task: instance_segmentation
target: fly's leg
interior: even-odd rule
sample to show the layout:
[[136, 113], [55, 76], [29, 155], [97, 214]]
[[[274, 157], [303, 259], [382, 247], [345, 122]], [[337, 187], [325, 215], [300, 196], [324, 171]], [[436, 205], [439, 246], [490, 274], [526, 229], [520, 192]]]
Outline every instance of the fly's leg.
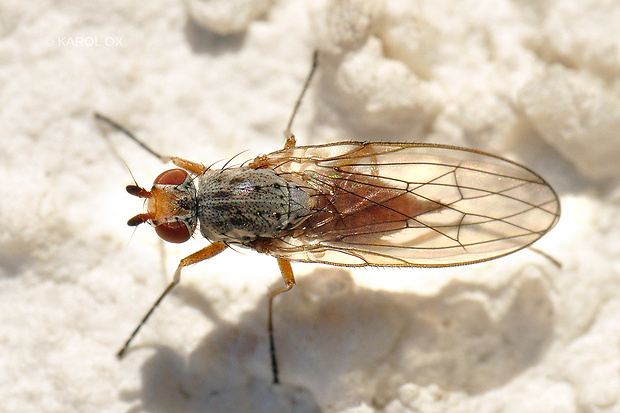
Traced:
[[121, 132], [129, 138], [135, 142], [145, 150], [154, 156], [159, 159], [164, 163], [169, 162], [172, 158], [168, 156], [164, 156], [158, 153], [151, 148], [146, 144], [140, 140], [131, 132], [126, 128], [109, 118], [105, 116], [95, 112], [94, 115], [96, 119]]
[[285, 144], [284, 149], [288, 149], [292, 148], [296, 146], [296, 142], [295, 137], [291, 130], [294, 119], [297, 112], [301, 104], [303, 98], [306, 92], [315, 73], [318, 66], [318, 51], [314, 51], [313, 55], [312, 64], [310, 71], [299, 96], [297, 99], [290, 117], [284, 133], [286, 140]]
[[562, 268], [562, 264], [555, 258], [549, 254], [545, 252], [544, 251], [530, 245], [528, 248], [531, 251], [538, 254], [549, 261], [559, 269], [561, 269]]
[[173, 280], [154, 303], [124, 344], [117, 354], [118, 359], [122, 359], [130, 344], [138, 333], [141, 328], [146, 322], [163, 299], [180, 281], [181, 272], [182, 268], [208, 259], [218, 254], [228, 247], [222, 243], [214, 243], [182, 259], [179, 264], [173, 276]]
[[[278, 258], [277, 260], [285, 286], [274, 290], [269, 293], [268, 306], [268, 325], [269, 345], [273, 378], [273, 384], [279, 384], [279, 373], [277, 361], [274, 337], [273, 316], [273, 301], [276, 296], [292, 289], [295, 284], [295, 279], [290, 262], [284, 259]], [[296, 147], [296, 140], [294, 135], [291, 130], [294, 119], [318, 66], [318, 50], [313, 53], [312, 65], [301, 92], [297, 99], [285, 130], [284, 133], [286, 140], [284, 150]], [[254, 162], [254, 167], [258, 167], [259, 163], [258, 157]], [[268, 245], [263, 245], [264, 248], [268, 249]]]
[[204, 173], [207, 169], [204, 165], [180, 158], [162, 155], [156, 151], [139, 139], [130, 131], [115, 121], [105, 116], [98, 113], [93, 114], [96, 119], [114, 128], [121, 132], [148, 152], [164, 163], [171, 162], [177, 166], [197, 175]]
[[200, 175], [207, 171], [208, 168], [201, 164], [180, 158], [176, 157], [170, 157], [171, 161], [177, 166], [183, 169], [196, 175]]
[[278, 258], [277, 261], [286, 286], [271, 291], [269, 294], [268, 307], [268, 326], [269, 342], [273, 379], [273, 384], [279, 384], [279, 372], [278, 368], [274, 338], [273, 317], [273, 301], [276, 296], [292, 289], [295, 284], [295, 280], [290, 262], [284, 259]]

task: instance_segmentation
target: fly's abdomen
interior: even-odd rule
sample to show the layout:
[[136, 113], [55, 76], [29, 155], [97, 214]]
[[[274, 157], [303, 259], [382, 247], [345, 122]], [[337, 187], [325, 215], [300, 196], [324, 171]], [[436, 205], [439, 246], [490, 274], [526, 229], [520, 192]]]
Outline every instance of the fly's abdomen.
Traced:
[[272, 170], [259, 170], [248, 168], [233, 168], [222, 170], [208, 171], [200, 177], [198, 196], [198, 215], [202, 235], [212, 241], [246, 244], [257, 239], [276, 237], [283, 232], [299, 224], [309, 214], [309, 195], [301, 188], [279, 176]]

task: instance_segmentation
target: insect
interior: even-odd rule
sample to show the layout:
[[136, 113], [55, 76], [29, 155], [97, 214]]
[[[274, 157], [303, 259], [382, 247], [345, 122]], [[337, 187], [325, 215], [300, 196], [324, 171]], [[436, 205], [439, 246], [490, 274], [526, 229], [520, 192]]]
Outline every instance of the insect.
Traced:
[[[284, 149], [257, 157], [243, 166], [214, 169], [177, 157], [164, 157], [153, 151], [119, 125], [100, 115], [96, 116], [113, 125], [163, 160], [170, 159], [177, 168], [165, 171], [155, 179], [151, 191], [136, 185], [129, 185], [126, 191], [135, 196], [146, 199], [146, 212], [138, 214], [127, 222], [131, 226], [149, 223], [163, 240], [175, 243], [186, 242], [197, 229], [211, 244], [181, 260], [169, 285], [156, 301], [127, 340], [117, 356], [122, 357], [133, 339], [161, 301], [179, 283], [183, 267], [212, 258], [232, 245], [246, 247], [276, 257], [285, 285], [269, 293], [268, 324], [273, 382], [279, 382], [273, 330], [273, 298], [296, 285], [290, 262], [321, 263], [342, 266], [437, 267], [461, 265], [495, 259], [529, 246], [550, 230], [560, 218], [560, 205], [556, 193], [541, 177], [526, 167], [500, 157], [475, 150], [436, 144], [378, 142], [344, 142], [307, 146], [296, 146], [295, 138], [290, 132]], [[316, 66], [316, 54], [314, 63], [288, 124], [288, 131]]]

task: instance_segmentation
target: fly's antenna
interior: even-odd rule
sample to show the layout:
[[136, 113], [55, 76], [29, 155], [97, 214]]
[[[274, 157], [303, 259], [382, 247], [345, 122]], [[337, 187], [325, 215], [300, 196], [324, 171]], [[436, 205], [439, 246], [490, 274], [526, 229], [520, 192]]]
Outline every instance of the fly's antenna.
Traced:
[[131, 139], [145, 150], [162, 161], [164, 163], [171, 162], [171, 157], [162, 155], [157, 152], [151, 148], [145, 143], [140, 140], [132, 133], [126, 128], [109, 118], [96, 112], [94, 114], [94, 118], [121, 132]]
[[[127, 191], [131, 194], [138, 196], [143, 193], [147, 193], [149, 191], [144, 190], [138, 183], [130, 167], [120, 154], [116, 148], [109, 139], [105, 139], [112, 152], [125, 167], [131, 177], [134, 184], [127, 187]], [[147, 151], [162, 160], [163, 158], [137, 139], [133, 134], [116, 122], [96, 112], [94, 114], [95, 119], [115, 129], [120, 131], [142, 146]], [[136, 232], [138, 224], [146, 221], [141, 219], [137, 220], [135, 216], [130, 221], [134, 223], [134, 228], [127, 244], [129, 244]]]
[[293, 133], [291, 131], [292, 125], [297, 112], [301, 104], [303, 98], [306, 92], [315, 73], [319, 63], [318, 50], [314, 50], [312, 61], [312, 66], [299, 96], [297, 99], [290, 117], [288, 123], [284, 132], [285, 137], [287, 141], [285, 148], [293, 147], [295, 146], [294, 137]]
[[121, 157], [121, 160], [126, 167], [135, 185], [135, 186], [139, 186], [139, 185], [136, 180], [134, 175], [133, 174], [131, 170], [125, 161]]

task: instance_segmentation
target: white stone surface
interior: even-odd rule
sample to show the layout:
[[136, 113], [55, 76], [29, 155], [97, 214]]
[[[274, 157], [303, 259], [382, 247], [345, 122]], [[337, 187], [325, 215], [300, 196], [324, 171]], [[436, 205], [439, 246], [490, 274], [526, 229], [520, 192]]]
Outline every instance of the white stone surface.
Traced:
[[[12, 2], [0, 1], [0, 223], [0, 396], [2, 412], [478, 412], [620, 412], [620, 213], [618, 113], [620, 61], [620, 3], [605, 0], [493, 1], [313, 1], [199, 2], [222, 8], [218, 27], [205, 25], [184, 2], [50, 1]], [[559, 225], [536, 246], [561, 261], [561, 270], [535, 253], [524, 251], [493, 262], [449, 269], [345, 269], [316, 265], [293, 265], [299, 285], [277, 301], [275, 322], [282, 386], [272, 387], [266, 327], [266, 291], [282, 284], [275, 260], [247, 250], [230, 251], [184, 271], [182, 285], [160, 306], [121, 363], [113, 356], [168, 281], [179, 259], [206, 245], [201, 238], [163, 249], [150, 227], [125, 227], [126, 220], [141, 211], [141, 202], [123, 192], [131, 177], [114, 152], [118, 152], [140, 184], [147, 186], [166, 167], [119, 134], [106, 132], [92, 119], [95, 110], [116, 119], [161, 152], [209, 164], [239, 154], [238, 161], [281, 148], [286, 121], [303, 82], [315, 47], [323, 50], [322, 66], [293, 128], [301, 145], [349, 139], [371, 139], [439, 142], [477, 148], [511, 158], [541, 173], [559, 192], [563, 209]]]

